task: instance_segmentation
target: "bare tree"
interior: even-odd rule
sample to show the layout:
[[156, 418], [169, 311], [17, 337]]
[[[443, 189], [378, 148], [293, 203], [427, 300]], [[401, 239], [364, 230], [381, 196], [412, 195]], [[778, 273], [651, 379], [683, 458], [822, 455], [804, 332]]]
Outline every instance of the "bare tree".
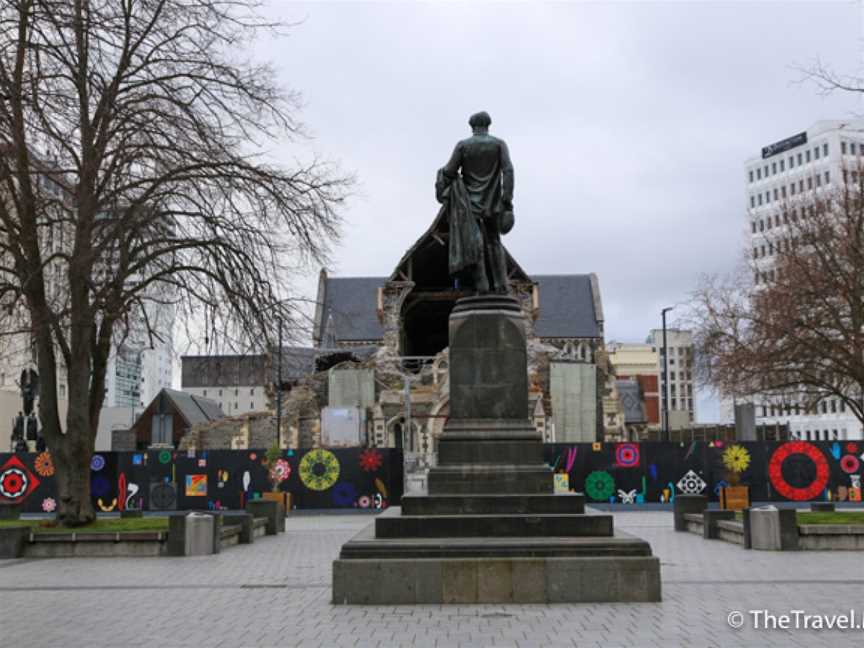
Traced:
[[822, 399], [836, 398], [864, 423], [864, 174], [856, 161], [829, 185], [782, 204], [779, 210], [758, 219], [759, 236], [746, 261], [730, 277], [704, 277], [693, 296], [692, 325], [695, 329], [701, 378], [727, 395], [743, 397], [764, 394], [772, 405], [788, 411], [812, 411]]
[[[270, 339], [274, 320], [294, 316], [287, 297], [288, 280], [304, 262], [323, 260], [340, 227], [339, 209], [351, 180], [318, 161], [286, 169], [266, 162], [262, 149], [298, 132], [296, 96], [278, 87], [272, 67], [245, 60], [244, 49], [257, 34], [279, 27], [259, 18], [255, 0], [6, 0], [0, 10], [0, 187], [0, 300], [9, 314], [22, 310], [28, 320], [42, 385], [39, 416], [57, 469], [60, 521], [77, 526], [95, 518], [89, 491], [89, 465], [104, 397], [106, 368], [112, 347], [128, 335], [159, 336], [151, 315], [165, 303], [187, 319], [205, 312], [209, 325], [249, 339]], [[59, 418], [56, 385], [59, 371], [67, 372], [69, 407], [64, 427]]]

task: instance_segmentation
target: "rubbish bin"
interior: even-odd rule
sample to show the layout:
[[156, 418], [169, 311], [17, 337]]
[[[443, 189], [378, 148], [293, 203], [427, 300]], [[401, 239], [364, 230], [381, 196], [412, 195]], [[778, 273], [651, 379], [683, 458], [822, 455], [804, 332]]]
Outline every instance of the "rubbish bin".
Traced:
[[213, 540], [213, 528], [214, 520], [213, 516], [207, 514], [191, 512], [186, 517], [185, 542], [185, 556], [204, 555], [208, 555], [214, 553]]

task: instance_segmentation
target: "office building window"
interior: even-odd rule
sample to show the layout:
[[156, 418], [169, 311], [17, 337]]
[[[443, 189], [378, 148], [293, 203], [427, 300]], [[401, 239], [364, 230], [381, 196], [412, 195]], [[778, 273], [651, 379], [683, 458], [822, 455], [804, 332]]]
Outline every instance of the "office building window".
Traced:
[[766, 164], [763, 169], [763, 174], [765, 178], [768, 178], [769, 174], [769, 168], [767, 164]]
[[777, 173], [777, 164], [778, 163], [774, 162], [772, 164], [772, 175]]
[[829, 147], [828, 143], [824, 143], [823, 146], [823, 154], [824, 156], [828, 156]]
[[821, 176], [817, 174], [815, 177], [815, 183], [817, 187], [821, 186]]
[[791, 196], [792, 195], [795, 195], [795, 185], [793, 182], [789, 187]]
[[811, 153], [809, 149], [805, 151], [805, 162], [809, 163], [811, 160]]
[[770, 191], [766, 191], [765, 194], [765, 200], [766, 204], [769, 204], [771, 201], [771, 195]]
[[804, 190], [804, 181], [803, 179], [799, 181], [799, 192], [803, 192]]
[[758, 248], [753, 248], [753, 258], [755, 259], [759, 257], [758, 250]]
[[773, 198], [775, 201], [778, 200], [779, 196], [779, 193], [777, 188], [776, 187], [773, 191]]
[[203, 397], [206, 397], [207, 395], [207, 391], [205, 388], [203, 391]]
[[756, 233], [756, 222], [754, 221], [752, 222], [751, 223], [752, 233]]
[[826, 184], [829, 184], [830, 182], [830, 172], [826, 170], [824, 173], [824, 180]]
[[255, 391], [253, 387], [251, 390], [250, 388], [250, 396], [254, 396]]
[[758, 204], [760, 207], [763, 203], [763, 200], [761, 192], [757, 197], [758, 199]]
[[250, 402], [249, 408], [250, 410], [254, 410], [254, 403], [252, 402]]
[[817, 161], [820, 157], [820, 150], [818, 146], [813, 150], [814, 155], [814, 159], [817, 159]]
[[847, 146], [845, 141], [841, 141], [841, 154], [845, 155], [847, 152]]
[[788, 159], [788, 165], [790, 169], [794, 168], [794, 156], [790, 156]]
[[760, 220], [759, 223], [759, 228], [760, 232], [763, 232], [764, 230], [764, 221]]
[[750, 200], [751, 208], [755, 207], [755, 197], [751, 195], [750, 198]]
[[752, 170], [750, 170], [749, 173], [749, 181], [751, 184], [754, 180], [754, 175]]
[[786, 169], [784, 168], [785, 162], [785, 160], [781, 159], [779, 162], [780, 173], [781, 172], [782, 172]]
[[853, 155], [856, 155], [856, 144], [855, 142], [851, 142], [849, 145], [850, 149], [850, 153]]
[[807, 189], [810, 190], [813, 188], [812, 179], [812, 177], [808, 177], [807, 180]]
[[785, 199], [787, 196], [786, 192], [786, 188], [785, 184], [782, 188], [781, 186], [781, 197]]
[[756, 170], [756, 176], [757, 180], [761, 180], [761, 170], [762, 169], [758, 168]]

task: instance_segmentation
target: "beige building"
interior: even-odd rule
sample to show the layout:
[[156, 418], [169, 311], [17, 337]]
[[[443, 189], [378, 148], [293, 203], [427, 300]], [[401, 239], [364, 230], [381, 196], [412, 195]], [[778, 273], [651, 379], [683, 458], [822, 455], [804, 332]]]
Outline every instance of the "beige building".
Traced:
[[[666, 343], [668, 351], [667, 364], [670, 428], [675, 429], [694, 424], [696, 419], [694, 372], [694, 356], [693, 337], [690, 331], [680, 329], [666, 328]], [[664, 387], [662, 372], [663, 329], [653, 329], [648, 336], [648, 342], [658, 355], [657, 370], [660, 382], [660, 393], [662, 398]]]

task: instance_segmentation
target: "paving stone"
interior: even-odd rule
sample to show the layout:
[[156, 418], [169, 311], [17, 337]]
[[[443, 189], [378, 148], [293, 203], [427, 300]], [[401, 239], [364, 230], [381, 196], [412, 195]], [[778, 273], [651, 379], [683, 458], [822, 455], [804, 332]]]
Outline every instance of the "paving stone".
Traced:
[[[259, 538], [254, 544], [228, 548], [219, 554], [189, 558], [32, 560], [0, 560], [0, 625], [3, 645], [90, 647], [126, 645], [166, 648], [185, 645], [238, 646], [359, 645], [474, 646], [631, 646], [654, 648], [683, 645], [704, 646], [854, 646], [863, 631], [810, 631], [730, 630], [725, 619], [731, 610], [766, 609], [778, 614], [801, 608], [809, 613], [842, 613], [857, 605], [864, 580], [864, 565], [852, 552], [755, 552], [727, 543], [672, 531], [672, 512], [615, 512], [615, 527], [647, 539], [662, 563], [663, 603], [443, 606], [334, 606], [330, 604], [331, 565], [342, 544], [370, 521], [363, 515], [289, 516], [284, 534]], [[81, 625], [80, 618], [94, 620]]]

